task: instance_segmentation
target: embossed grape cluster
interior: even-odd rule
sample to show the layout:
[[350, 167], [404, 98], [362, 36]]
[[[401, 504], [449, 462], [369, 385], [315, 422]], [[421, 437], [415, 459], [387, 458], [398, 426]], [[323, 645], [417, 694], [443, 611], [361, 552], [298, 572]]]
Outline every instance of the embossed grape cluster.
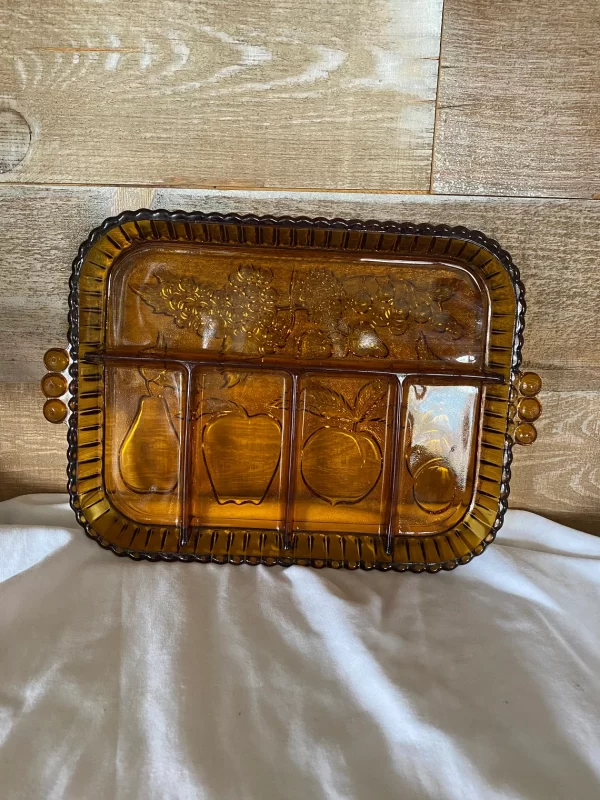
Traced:
[[298, 274], [293, 282], [292, 293], [292, 299], [297, 308], [305, 308], [308, 312], [310, 320], [318, 324], [325, 324], [329, 321], [339, 319], [343, 310], [344, 288], [341, 282], [332, 271], [324, 268], [316, 268]]
[[[279, 313], [277, 305], [278, 292], [271, 284], [274, 276], [270, 270], [250, 265], [243, 265], [229, 275], [229, 286], [214, 293], [218, 313], [225, 325], [226, 335], [225, 349], [236, 350], [234, 338], [243, 335], [253, 342], [258, 352], [262, 353], [273, 352], [276, 346], [283, 343], [289, 331], [289, 320]], [[248, 339], [244, 338], [240, 345], [245, 353], [248, 349], [247, 344]]]
[[418, 325], [426, 325], [437, 332], [447, 334], [454, 339], [462, 337], [462, 329], [458, 322], [448, 313], [443, 310], [442, 303], [452, 296], [452, 288], [450, 284], [439, 284], [430, 291], [417, 289], [412, 283], [404, 280], [394, 284], [387, 278], [362, 277], [352, 279], [346, 283], [345, 288], [349, 295], [349, 307], [354, 314], [360, 315], [376, 328], [388, 328], [393, 335], [404, 335], [413, 321]]

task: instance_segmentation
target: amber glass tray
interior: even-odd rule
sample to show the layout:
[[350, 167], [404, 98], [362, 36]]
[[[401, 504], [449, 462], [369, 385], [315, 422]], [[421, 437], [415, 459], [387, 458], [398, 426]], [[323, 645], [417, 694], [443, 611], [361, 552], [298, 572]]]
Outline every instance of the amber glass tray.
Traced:
[[518, 374], [525, 309], [522, 284], [508, 254], [478, 231], [408, 224], [139, 211], [108, 220], [82, 245], [71, 276], [69, 354], [53, 349], [46, 356], [46, 417], [60, 422], [68, 413], [60, 397], [67, 391], [66, 370], [70, 374], [69, 491], [78, 522], [104, 547], [134, 558], [393, 569], [433, 572], [467, 562], [495, 538], [507, 505], [512, 443], [534, 441], [539, 378]]

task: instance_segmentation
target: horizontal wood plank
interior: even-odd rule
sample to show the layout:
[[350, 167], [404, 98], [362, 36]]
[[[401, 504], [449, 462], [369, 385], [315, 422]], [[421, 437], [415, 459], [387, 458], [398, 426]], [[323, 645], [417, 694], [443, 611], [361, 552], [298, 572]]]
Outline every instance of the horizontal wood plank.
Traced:
[[11, 111], [3, 126], [16, 140], [3, 136], [0, 118], [0, 179], [21, 182], [325, 188], [425, 191], [429, 190], [441, 21], [442, 0], [365, 0], [319, 3], [312, 0], [257, 0], [250, 5], [228, 0], [154, 2], [143, 0], [67, 4], [61, 0], [5, 0], [0, 7], [0, 106]]
[[581, 0], [560, 3], [543, 0], [506, 0], [500, 3], [487, 0], [445, 0], [433, 182], [433, 191], [441, 193], [591, 197], [600, 195], [600, 3]]
[[532, 446], [515, 448], [512, 471], [510, 507], [526, 509], [554, 519], [564, 524], [600, 535], [600, 392], [544, 392], [540, 396], [543, 408], [542, 416], [536, 423], [538, 438]]
[[525, 355], [525, 366], [541, 370], [548, 390], [600, 390], [600, 328], [597, 323], [600, 304], [600, 241], [596, 235], [600, 220], [600, 204], [594, 201], [576, 201], [450, 197], [264, 192], [231, 192], [165, 189], [0, 186], [0, 215], [5, 224], [0, 229], [0, 274], [5, 290], [0, 297], [0, 381], [30, 381], [38, 379], [42, 354], [47, 347], [65, 340], [68, 285], [71, 264], [81, 240], [107, 216], [132, 207], [144, 206], [227, 212], [339, 216], [350, 218], [407, 220], [458, 225], [479, 229], [496, 239], [511, 252], [525, 282], [528, 304]]
[[41, 359], [46, 349], [53, 344], [66, 345], [69, 280], [71, 265], [81, 243], [91, 230], [111, 214], [116, 194], [115, 188], [96, 188], [91, 190], [81, 187], [64, 190], [47, 187], [8, 188], [0, 185], [0, 286], [0, 381], [32, 381], [41, 378]]
[[104, 217], [129, 207], [146, 206], [208, 211], [314, 215], [422, 221], [473, 226], [498, 239], [513, 254], [525, 280], [529, 307], [525, 348], [526, 366], [541, 370], [545, 383], [538, 441], [530, 448], [518, 448], [515, 457], [512, 504], [591, 530], [600, 523], [600, 389], [598, 378], [600, 363], [600, 331], [597, 310], [600, 306], [600, 245], [596, 233], [600, 220], [600, 204], [590, 201], [525, 200], [448, 197], [412, 197], [270, 192], [234, 192], [66, 187], [61, 188], [0, 186], [0, 214], [5, 224], [0, 230], [0, 279], [5, 290], [0, 297], [0, 406], [3, 433], [0, 454], [0, 497], [31, 491], [64, 490], [64, 426], [51, 426], [43, 420], [39, 380], [44, 372], [41, 359], [46, 348], [65, 343], [68, 274], [79, 243]]
[[38, 383], [2, 383], [0, 390], [0, 500], [24, 494], [39, 492], [65, 492], [67, 484], [66, 468], [67, 428], [66, 424], [52, 425], [42, 417], [43, 398]]

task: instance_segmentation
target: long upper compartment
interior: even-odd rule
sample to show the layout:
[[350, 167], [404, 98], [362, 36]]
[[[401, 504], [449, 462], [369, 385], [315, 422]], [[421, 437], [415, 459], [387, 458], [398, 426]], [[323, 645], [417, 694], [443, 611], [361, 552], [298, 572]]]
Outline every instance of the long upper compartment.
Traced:
[[438, 260], [310, 251], [270, 252], [264, 247], [240, 250], [224, 247], [155, 243], [135, 247], [118, 260], [111, 271], [107, 305], [106, 346], [108, 351], [220, 360], [253, 359], [269, 364], [337, 365], [343, 358], [344, 368], [425, 371], [480, 371], [486, 366], [488, 302], [485, 286], [463, 267]]

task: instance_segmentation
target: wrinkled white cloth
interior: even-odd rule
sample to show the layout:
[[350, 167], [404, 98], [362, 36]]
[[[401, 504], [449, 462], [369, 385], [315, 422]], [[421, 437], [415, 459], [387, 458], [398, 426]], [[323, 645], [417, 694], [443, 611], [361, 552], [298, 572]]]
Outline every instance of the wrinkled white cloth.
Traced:
[[102, 550], [77, 527], [63, 495], [32, 495], [0, 503], [0, 796], [5, 800], [129, 800], [213, 800], [379, 800], [383, 798], [449, 800], [597, 800], [600, 796], [600, 540], [524, 512], [510, 512], [496, 544], [469, 565], [438, 575], [189, 564], [136, 563]]

